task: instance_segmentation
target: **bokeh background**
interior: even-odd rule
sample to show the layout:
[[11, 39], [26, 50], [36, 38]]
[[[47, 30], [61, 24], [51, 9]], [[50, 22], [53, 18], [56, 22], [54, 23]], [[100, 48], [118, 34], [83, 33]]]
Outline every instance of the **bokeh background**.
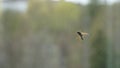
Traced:
[[[119, 32], [120, 26], [120, 1], [118, 0], [0, 0], [0, 68], [120, 68], [120, 30]], [[89, 35], [85, 37], [85, 40], [81, 40], [75, 32], [80, 31], [89, 33]]]

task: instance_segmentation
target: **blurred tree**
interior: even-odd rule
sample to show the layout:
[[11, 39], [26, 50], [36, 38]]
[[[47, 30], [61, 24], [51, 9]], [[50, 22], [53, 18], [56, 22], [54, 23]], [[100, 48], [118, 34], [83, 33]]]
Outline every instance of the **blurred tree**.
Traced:
[[103, 19], [104, 17], [104, 15], [103, 15], [105, 11], [103, 10], [105, 10], [105, 6], [99, 3], [101, 2], [98, 0], [91, 0], [90, 4], [88, 5], [89, 7], [90, 21], [90, 25], [91, 31], [90, 29], [91, 33], [90, 31], [91, 37], [90, 36], [91, 40], [90, 38], [91, 47], [91, 51], [92, 49], [91, 54], [91, 68], [106, 68], [106, 37], [104, 32], [105, 26], [104, 27], [105, 20]]
[[61, 2], [59, 3], [55, 6], [54, 13], [53, 21], [55, 22], [51, 23], [53, 28], [54, 26], [56, 30], [56, 28], [63, 30], [68, 30], [66, 31], [70, 30], [73, 30], [73, 28], [70, 28], [75, 24], [77, 24], [79, 20], [80, 10], [80, 6], [78, 5], [72, 4], [74, 3], [68, 3], [63, 1], [59, 1]]
[[[116, 3], [111, 6], [111, 10], [112, 14], [110, 15], [112, 16], [110, 20], [112, 20], [111, 24], [112, 26], [111, 30], [112, 28], [111, 32], [112, 30], [112, 38], [109, 40], [113, 41], [110, 43], [112, 43], [112, 47], [113, 51], [112, 49], [113, 54], [111, 54], [112, 56], [112, 62], [113, 60], [112, 64], [113, 62], [113, 67], [110, 68], [119, 68], [120, 66], [120, 56], [119, 58], [120, 54], [120, 51], [119, 53], [120, 47], [120, 42], [118, 41], [120, 37], [120, 31], [119, 33], [120, 26], [120, 22], [119, 24], [120, 20], [119, 18], [120, 18], [119, 14], [120, 15], [119, 11], [120, 13], [120, 8], [119, 10], [120, 6], [120, 1]], [[114, 10], [114, 11], [113, 12], [113, 10]], [[110, 64], [109, 63], [109, 65], [110, 65]]]
[[0, 2], [0, 18], [1, 20], [2, 8], [2, 2]]
[[106, 19], [106, 23], [105, 21], [106, 25], [105, 23], [106, 28], [104, 29], [106, 29], [106, 33], [107, 41], [106, 40], [107, 46], [107, 50], [106, 48], [107, 52], [107, 65], [106, 63], [107, 67], [108, 68], [115, 68], [114, 65], [114, 60], [113, 59], [114, 55], [113, 57], [114, 53], [113, 42], [112, 38], [113, 40], [113, 31], [114, 33], [113, 28], [113, 16], [112, 5], [109, 5], [107, 0], [103, 0], [105, 1], [106, 9], [105, 8], [106, 12], [105, 11], [106, 15], [105, 13], [106, 17], [105, 15]]
[[[29, 52], [32, 53], [33, 57], [29, 57], [30, 59], [34, 59], [35, 60], [30, 63], [32, 63], [32, 67], [40, 68], [38, 67], [47, 68], [57, 68], [61, 67], [59, 65], [59, 59], [58, 61], [59, 57], [58, 54], [60, 54], [59, 51], [58, 46], [55, 46], [57, 45], [53, 42], [54, 38], [53, 39], [54, 35], [50, 34], [52, 33], [50, 27], [51, 22], [52, 24], [52, 18], [53, 14], [52, 16], [53, 12], [52, 14], [53, 9], [51, 0], [30, 0], [28, 6], [29, 4], [28, 9], [28, 10], [27, 14], [29, 22], [31, 26], [32, 30], [31, 29], [32, 34], [31, 37], [32, 35], [31, 41], [33, 41], [30, 43], [32, 43], [31, 46], [30, 46], [26, 46], [28, 47], [33, 50], [31, 51], [33, 52]], [[34, 48], [30, 47], [33, 45], [35, 45]], [[34, 40], [32, 40], [33, 39], [34, 37]], [[55, 57], [52, 57], [53, 56]]]
[[[76, 4], [66, 2], [63, 0], [61, 0], [60, 3], [57, 4], [54, 9], [54, 13], [52, 14], [54, 14], [53, 18], [53, 22], [51, 24], [51, 29], [54, 30], [55, 30], [55, 34], [57, 34], [56, 40], [60, 38], [62, 40], [58, 40], [58, 41], [60, 45], [62, 58], [61, 60], [64, 61], [61, 63], [65, 65], [65, 67], [72, 68], [79, 67], [79, 59], [80, 61], [79, 56], [81, 54], [77, 53], [74, 53], [78, 50], [73, 49], [77, 47], [73, 46], [74, 44], [75, 46], [75, 42], [73, 45], [73, 40], [70, 40], [71, 37], [72, 39], [74, 31], [76, 31], [76, 29], [79, 30], [76, 28], [76, 24], [77, 26], [79, 22], [79, 16], [81, 13], [81, 6]], [[70, 48], [73, 47], [72, 49]], [[68, 42], [69, 40], [69, 44]], [[72, 62], [69, 62], [70, 61]]]
[[98, 10], [99, 12], [100, 1], [98, 0], [90, 0], [90, 4], [89, 2], [88, 7], [89, 10], [88, 10], [91, 17], [92, 18], [94, 18], [96, 16], [97, 12]]
[[22, 53], [23, 55], [22, 48], [23, 50], [22, 41], [23, 37], [25, 37], [27, 33], [27, 29], [26, 29], [27, 27], [24, 21], [24, 18], [21, 13], [15, 11], [9, 10], [5, 10], [3, 14], [2, 19], [4, 21], [2, 21], [4, 33], [3, 34], [3, 40], [7, 56], [6, 58], [9, 58], [7, 59], [8, 63], [9, 64], [7, 64], [9, 68], [15, 68], [19, 67], [20, 63], [21, 65]]
[[[55, 47], [53, 42], [50, 42], [53, 44], [48, 44], [46, 39], [42, 45], [38, 45], [38, 43], [36, 48], [35, 46], [36, 52], [35, 50], [36, 55], [34, 56], [38, 57], [36, 56], [42, 57], [42, 58], [39, 58], [40, 60], [47, 61], [47, 63], [41, 61], [42, 64], [46, 64], [41, 66], [44, 66], [42, 67], [46, 66], [45, 67], [51, 65], [50, 61], [51, 62], [53, 62], [45, 59], [52, 59], [49, 57], [42, 59], [43, 58], [42, 56], [39, 56], [39, 53], [42, 49], [39, 47], [44, 47], [44, 49], [43, 53], [44, 51], [47, 52], [47, 53], [49, 52], [47, 46], [52, 47], [52, 49], [56, 50], [55, 53], [61, 54], [60, 55], [59, 57], [55, 54], [55, 56], [60, 59], [60, 60], [53, 64], [57, 66], [57, 64], [58, 62], [60, 66], [59, 66], [56, 68], [60, 67], [64, 68], [68, 67], [68, 66], [72, 68], [72, 67], [74, 68], [76, 66], [76, 67], [79, 66], [79, 62], [77, 65], [75, 65], [75, 63], [72, 65], [71, 65], [73, 61], [77, 60], [78, 62], [79, 57], [75, 58], [69, 58], [73, 55], [69, 56], [68, 54], [70, 53], [71, 55], [71, 53], [73, 54], [75, 50], [70, 50], [69, 47], [73, 45], [73, 40], [71, 40], [69, 39], [73, 37], [73, 33], [76, 28], [75, 23], [76, 25], [79, 21], [78, 16], [79, 18], [80, 12], [80, 8], [79, 10], [80, 6], [78, 5], [76, 5], [72, 3], [68, 3], [63, 0], [59, 2], [55, 2], [50, 0], [37, 1], [31, 0], [29, 2], [28, 14], [27, 12], [28, 16], [28, 19], [30, 19], [30, 22], [32, 29], [33, 27], [32, 32], [33, 30], [33, 35], [37, 33], [34, 32], [36, 31], [41, 34], [43, 33], [47, 33], [42, 36], [43, 37], [45, 38], [43, 39], [49, 38], [49, 36], [51, 41], [55, 40], [56, 44], [56, 46], [60, 49], [57, 49], [61, 52], [58, 52]], [[36, 63], [40, 61], [37, 59], [35, 61], [35, 64], [39, 64], [40, 63]], [[46, 56], [46, 54], [42, 54], [40, 53], [40, 55], [42, 55]], [[54, 52], [50, 51], [53, 55]], [[38, 37], [40, 36], [42, 35], [38, 35]], [[72, 43], [68, 43], [68, 41], [70, 42]], [[78, 56], [80, 55], [75, 54]], [[70, 61], [72, 62], [67, 62]], [[52, 66], [51, 68], [53, 68]]]
[[4, 58], [5, 60], [4, 55], [5, 55], [3, 42], [3, 31], [2, 18], [2, 13], [3, 13], [2, 9], [3, 11], [2, 6], [2, 2], [0, 0], [0, 68], [5, 68], [6, 67], [4, 63], [5, 62]]
[[[83, 52], [81, 60], [82, 60], [82, 66], [81, 64], [82, 68], [90, 68], [90, 67], [95, 65], [96, 64], [92, 63], [93, 62], [89, 60], [91, 60], [93, 56], [91, 56], [92, 51], [97, 51], [91, 48], [95, 48], [90, 46], [94, 45], [93, 44], [93, 42], [91, 42], [91, 38], [94, 38], [90, 35], [94, 35], [92, 36], [96, 35], [95, 38], [98, 36], [95, 34], [94, 33], [97, 32], [98, 28], [99, 30], [98, 26], [96, 27], [96, 25], [99, 23], [95, 20], [97, 19], [98, 21], [98, 16], [100, 16], [101, 11], [101, 7], [100, 6], [102, 5], [99, 4], [99, 0], [90, 0], [90, 2], [87, 6], [83, 6], [84, 10], [83, 8], [83, 14], [82, 12], [83, 16], [82, 14], [83, 18], [82, 16], [81, 20], [82, 18], [81, 23], [82, 21], [81, 26], [82, 31], [88, 32], [90, 36], [90, 38], [89, 36], [90, 40], [85, 39], [87, 40], [83, 42], [84, 47], [83, 45], [82, 48], [82, 50]], [[96, 29], [96, 31], [94, 32], [93, 31]], [[96, 63], [98, 62], [100, 61], [96, 61]], [[95, 39], [94, 42], [96, 42]], [[99, 26], [100, 27], [101, 27], [103, 26]]]
[[[49, 24], [46, 22], [50, 22], [49, 17], [50, 14], [51, 16], [50, 12], [51, 13], [49, 8], [52, 8], [51, 3], [51, 1], [49, 0], [38, 0], [40, 1], [36, 0], [30, 0], [28, 6], [29, 4], [28, 9], [28, 15], [30, 19], [31, 25], [33, 29], [33, 31], [37, 31], [41, 29], [41, 28], [48, 27], [47, 25]], [[49, 7], [49, 5], [50, 5], [50, 6]], [[32, 23], [33, 22], [35, 23]]]

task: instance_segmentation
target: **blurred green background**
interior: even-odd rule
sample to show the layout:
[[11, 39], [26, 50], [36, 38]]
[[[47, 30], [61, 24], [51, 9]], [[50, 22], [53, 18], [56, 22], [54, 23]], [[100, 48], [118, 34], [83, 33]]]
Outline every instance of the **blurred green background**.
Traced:
[[[108, 2], [112, 1], [116, 1], [114, 0], [89, 0], [88, 4], [83, 4], [70, 2], [63, 0], [56, 1], [50, 0], [0, 0], [0, 68], [120, 68], [120, 33], [119, 28], [120, 30], [120, 1], [111, 4]], [[89, 34], [85, 39], [85, 40], [78, 39], [77, 31], [80, 31], [89, 33]], [[23, 9], [19, 9], [18, 2], [22, 8]], [[24, 1], [26, 2], [23, 4], [19, 2]], [[73, 1], [77, 1], [79, 0], [75, 0]], [[24, 5], [25, 3], [26, 7]]]

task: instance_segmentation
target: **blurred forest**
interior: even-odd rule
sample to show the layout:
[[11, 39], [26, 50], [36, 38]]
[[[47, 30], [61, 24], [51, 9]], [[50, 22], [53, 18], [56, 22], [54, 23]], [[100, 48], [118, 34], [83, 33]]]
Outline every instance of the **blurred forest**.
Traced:
[[[110, 5], [111, 4], [108, 4], [107, 0], [103, 0], [103, 2], [99, 2], [102, 0], [90, 0], [89, 4], [85, 5], [73, 3], [71, 2], [67, 2], [64, 0], [57, 1], [49, 0], [28, 0], [27, 2], [28, 6], [25, 12], [21, 12], [16, 10], [8, 9], [3, 10], [1, 4], [2, 6], [2, 1], [0, 1], [0, 68], [120, 68], [120, 40], [119, 42], [120, 34], [120, 2], [115, 3]], [[85, 37], [85, 40], [80, 40], [76, 33], [77, 31], [81, 31], [89, 33], [89, 36]], [[13, 2], [17, 0], [9, 0], [9, 1]]]

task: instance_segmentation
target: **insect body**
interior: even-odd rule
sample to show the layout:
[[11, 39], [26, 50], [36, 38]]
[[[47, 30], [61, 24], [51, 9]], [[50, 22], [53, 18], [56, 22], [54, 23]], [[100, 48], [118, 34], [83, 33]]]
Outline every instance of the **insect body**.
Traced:
[[83, 41], [84, 40], [83, 36], [86, 35], [88, 35], [88, 33], [81, 32], [77, 32], [77, 33], [80, 37]]

